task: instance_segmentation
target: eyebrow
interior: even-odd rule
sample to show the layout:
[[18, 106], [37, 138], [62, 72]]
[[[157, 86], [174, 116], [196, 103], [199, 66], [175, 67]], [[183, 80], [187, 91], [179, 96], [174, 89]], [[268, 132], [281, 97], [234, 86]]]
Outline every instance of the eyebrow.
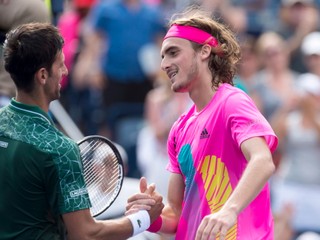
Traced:
[[164, 51], [161, 55], [161, 58], [163, 58], [165, 54], [167, 54], [169, 51], [178, 49], [178, 47], [176, 46], [171, 46], [166, 49]]

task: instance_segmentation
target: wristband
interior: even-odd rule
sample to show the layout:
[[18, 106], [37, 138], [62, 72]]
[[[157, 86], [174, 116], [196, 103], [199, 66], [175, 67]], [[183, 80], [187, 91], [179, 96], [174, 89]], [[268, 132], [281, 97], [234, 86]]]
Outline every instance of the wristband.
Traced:
[[155, 233], [157, 232], [161, 229], [162, 223], [162, 218], [160, 215], [150, 226], [147, 230], [147, 231]]
[[134, 236], [144, 231], [149, 228], [150, 224], [150, 218], [148, 212], [145, 210], [144, 210], [143, 210], [138, 211], [138, 212], [127, 216], [131, 222], [131, 223], [133, 227], [133, 235], [131, 236]]

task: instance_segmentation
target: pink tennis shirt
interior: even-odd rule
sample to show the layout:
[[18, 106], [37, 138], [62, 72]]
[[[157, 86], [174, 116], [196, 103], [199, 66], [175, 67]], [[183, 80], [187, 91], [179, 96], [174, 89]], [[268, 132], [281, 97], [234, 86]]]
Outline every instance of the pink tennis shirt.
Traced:
[[[219, 88], [209, 104], [201, 112], [196, 112], [195, 106], [177, 120], [170, 131], [168, 142], [168, 151], [170, 159], [167, 168], [171, 172], [183, 175], [186, 185], [181, 216], [176, 235], [177, 240], [194, 239], [198, 228], [204, 216], [217, 212], [222, 207], [237, 185], [242, 174], [247, 165], [247, 161], [241, 151], [240, 146], [242, 142], [250, 138], [259, 136], [264, 137], [272, 153], [277, 146], [278, 140], [270, 125], [258, 110], [253, 102], [243, 91], [228, 84], [222, 84]], [[273, 240], [273, 219], [271, 209], [269, 186], [268, 182], [257, 197], [238, 215], [237, 222], [228, 232], [226, 240]]]

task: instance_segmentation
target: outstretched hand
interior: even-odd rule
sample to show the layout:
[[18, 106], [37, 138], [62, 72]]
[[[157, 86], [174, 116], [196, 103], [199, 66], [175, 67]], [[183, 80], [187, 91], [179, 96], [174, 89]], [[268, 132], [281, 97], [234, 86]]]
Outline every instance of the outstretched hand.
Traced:
[[152, 222], [160, 215], [164, 206], [162, 202], [163, 197], [156, 192], [155, 191], [155, 185], [153, 184], [148, 185], [147, 182], [146, 178], [142, 177], [140, 180], [140, 193], [138, 193], [130, 197], [127, 202], [126, 210], [125, 215], [128, 215], [136, 212], [140, 210], [146, 210], [149, 212], [151, 221]]

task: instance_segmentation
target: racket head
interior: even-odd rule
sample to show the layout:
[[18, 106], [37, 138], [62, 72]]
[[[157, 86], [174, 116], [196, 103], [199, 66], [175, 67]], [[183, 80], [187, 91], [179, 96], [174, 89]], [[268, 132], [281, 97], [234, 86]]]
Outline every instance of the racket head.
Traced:
[[97, 135], [92, 135], [84, 138], [77, 143], [79, 147], [85, 182], [87, 187], [89, 196], [92, 206], [90, 210], [92, 216], [95, 217], [101, 214], [111, 206], [118, 196], [122, 187], [124, 175], [124, 168], [121, 156], [117, 148], [108, 138]]

